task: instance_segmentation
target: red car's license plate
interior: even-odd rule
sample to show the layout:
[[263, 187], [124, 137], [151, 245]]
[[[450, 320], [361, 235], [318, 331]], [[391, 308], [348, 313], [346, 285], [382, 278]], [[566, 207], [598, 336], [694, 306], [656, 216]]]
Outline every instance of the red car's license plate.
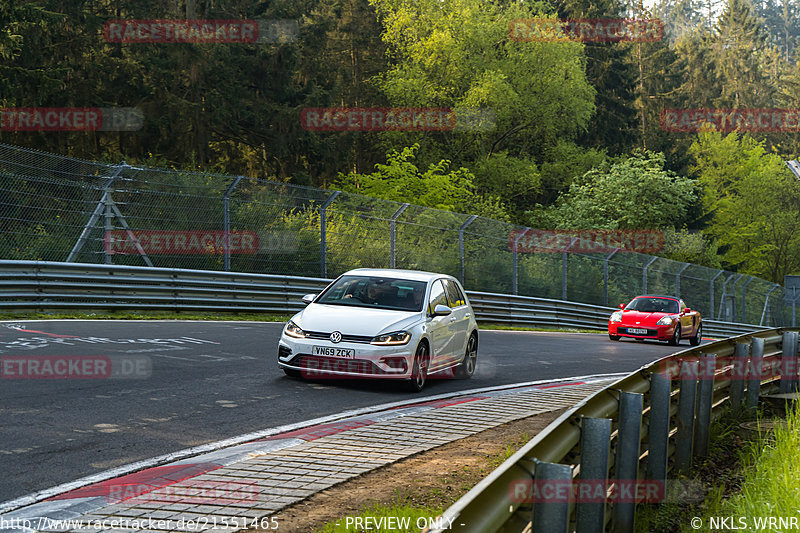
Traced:
[[648, 330], [646, 329], [632, 328], [628, 328], [627, 330], [629, 334], [639, 334], [644, 335], [648, 333]]

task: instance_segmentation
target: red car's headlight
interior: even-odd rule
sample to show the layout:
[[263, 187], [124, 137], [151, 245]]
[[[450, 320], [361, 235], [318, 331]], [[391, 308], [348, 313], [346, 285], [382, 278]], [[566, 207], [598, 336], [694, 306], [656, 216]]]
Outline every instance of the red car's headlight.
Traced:
[[622, 315], [621, 311], [617, 311], [613, 313], [612, 313], [609, 319], [610, 322], [614, 323], [621, 322]]

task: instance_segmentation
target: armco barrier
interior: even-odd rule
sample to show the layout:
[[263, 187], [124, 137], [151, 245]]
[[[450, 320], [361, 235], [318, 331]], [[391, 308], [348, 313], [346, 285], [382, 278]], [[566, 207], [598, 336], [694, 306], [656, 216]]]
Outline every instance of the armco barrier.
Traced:
[[[761, 394], [770, 389], [783, 393], [797, 392], [798, 379], [798, 333], [796, 329], [773, 329], [706, 344], [678, 353], [645, 366], [586, 399], [562, 415], [443, 513], [442, 524], [453, 524], [452, 528], [430, 529], [431, 533], [466, 531], [473, 533], [504, 532], [567, 533], [633, 532], [636, 498], [651, 495], [653, 502], [662, 500], [678, 483], [668, 479], [668, 472], [690, 469], [693, 458], [707, 455], [711, 420], [725, 407], [754, 409]], [[653, 491], [626, 500], [624, 488], [633, 483]], [[586, 499], [580, 489], [597, 486], [612, 489]], [[637, 489], [628, 487], [629, 494], [635, 494]], [[567, 488], [559, 495], [558, 488]]]
[[[300, 300], [304, 294], [318, 292], [332, 280], [317, 278], [213, 271], [73, 263], [0, 260], [0, 310], [34, 310], [51, 311], [68, 309], [141, 310], [295, 313], [305, 306]], [[586, 304], [550, 299], [466, 291], [478, 320], [511, 326], [565, 327], [605, 330], [609, 314], [615, 309]], [[704, 334], [712, 336], [728, 336], [764, 329], [760, 326], [704, 320]]]

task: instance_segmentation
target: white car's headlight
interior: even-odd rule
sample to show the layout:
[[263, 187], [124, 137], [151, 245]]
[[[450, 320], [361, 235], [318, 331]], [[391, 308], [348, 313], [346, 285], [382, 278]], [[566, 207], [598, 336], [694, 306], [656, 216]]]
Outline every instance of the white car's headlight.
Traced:
[[284, 333], [288, 336], [295, 338], [305, 338], [306, 336], [305, 332], [294, 323], [290, 321], [285, 325]]
[[674, 317], [669, 316], [665, 316], [658, 320], [656, 324], [659, 325], [669, 325], [673, 323]]
[[613, 313], [612, 313], [609, 320], [611, 322], [621, 322], [622, 315], [622, 311], [617, 311]]
[[401, 331], [392, 333], [380, 335], [375, 337], [371, 340], [371, 344], [376, 345], [403, 345], [408, 343], [411, 338], [411, 334], [406, 331]]

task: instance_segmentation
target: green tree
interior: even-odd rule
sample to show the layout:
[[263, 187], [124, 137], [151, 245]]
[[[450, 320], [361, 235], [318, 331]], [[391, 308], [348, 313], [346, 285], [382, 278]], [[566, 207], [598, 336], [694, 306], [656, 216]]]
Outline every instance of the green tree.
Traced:
[[724, 136], [717, 132], [701, 133], [690, 149], [696, 161], [694, 171], [703, 189], [702, 204], [709, 223], [705, 232], [719, 243], [726, 263], [741, 272], [765, 278], [782, 284], [784, 275], [800, 271], [800, 185], [785, 166], [781, 157], [767, 151], [762, 143], [747, 135], [741, 136], [735, 133]]
[[695, 184], [691, 180], [664, 169], [665, 159], [662, 153], [638, 152], [626, 160], [613, 164], [605, 164], [588, 172], [570, 186], [569, 190], [562, 194], [554, 206], [533, 212], [531, 220], [533, 226], [567, 229], [584, 228], [613, 229], [647, 229], [679, 227], [683, 225], [691, 204], [696, 199]]

